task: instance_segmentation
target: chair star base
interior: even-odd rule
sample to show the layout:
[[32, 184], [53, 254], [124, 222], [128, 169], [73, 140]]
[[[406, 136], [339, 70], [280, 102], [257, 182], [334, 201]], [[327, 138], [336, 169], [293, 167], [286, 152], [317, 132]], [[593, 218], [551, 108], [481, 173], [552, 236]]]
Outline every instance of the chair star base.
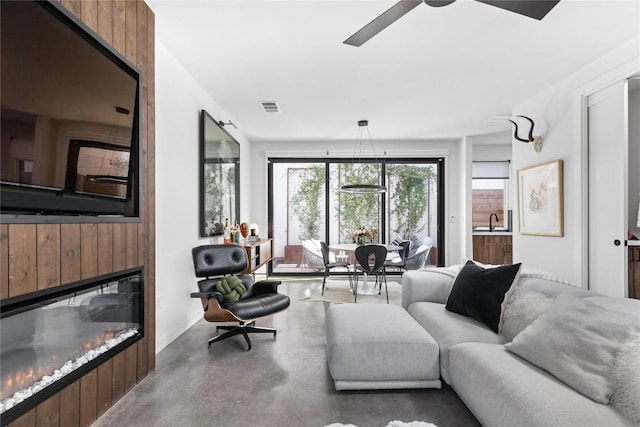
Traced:
[[227, 331], [208, 340], [208, 346], [210, 347], [215, 342], [221, 341], [239, 334], [243, 335], [248, 346], [247, 351], [251, 350], [251, 342], [248, 333], [272, 333], [275, 339], [278, 330], [271, 328], [261, 327], [255, 326], [255, 321], [250, 321], [252, 322], [244, 323], [240, 322], [239, 325], [219, 325], [216, 327], [216, 331], [223, 329]]

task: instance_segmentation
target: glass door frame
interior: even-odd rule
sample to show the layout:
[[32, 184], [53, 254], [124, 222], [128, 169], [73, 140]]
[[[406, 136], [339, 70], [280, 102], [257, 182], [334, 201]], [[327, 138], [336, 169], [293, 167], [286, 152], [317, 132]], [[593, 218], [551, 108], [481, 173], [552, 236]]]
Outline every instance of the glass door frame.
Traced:
[[[326, 214], [330, 209], [329, 185], [330, 171], [329, 165], [339, 163], [380, 163], [380, 185], [386, 185], [386, 174], [387, 164], [436, 164], [437, 176], [437, 189], [438, 193], [437, 200], [437, 236], [436, 240], [437, 254], [437, 266], [444, 266], [446, 221], [445, 220], [445, 157], [407, 158], [403, 157], [393, 158], [366, 158], [362, 159], [317, 157], [268, 157], [267, 162], [267, 178], [268, 192], [267, 199], [268, 237], [273, 239], [274, 206], [273, 195], [273, 186], [274, 182], [273, 169], [274, 163], [312, 163], [325, 165], [325, 196], [324, 241], [328, 242], [330, 233], [330, 215]], [[386, 242], [387, 226], [386, 193], [381, 193], [380, 242]], [[267, 265], [268, 275], [284, 276], [307, 275], [320, 275], [323, 273], [297, 273], [273, 272], [273, 261]]]

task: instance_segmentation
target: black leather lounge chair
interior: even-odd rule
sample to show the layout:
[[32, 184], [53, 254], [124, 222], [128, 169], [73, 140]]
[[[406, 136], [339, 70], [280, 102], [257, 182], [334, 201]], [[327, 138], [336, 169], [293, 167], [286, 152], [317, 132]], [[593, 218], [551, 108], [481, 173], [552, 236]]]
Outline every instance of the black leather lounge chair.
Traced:
[[[209, 347], [213, 343], [240, 334], [244, 337], [250, 350], [252, 345], [247, 333], [271, 333], [276, 336], [276, 329], [259, 327], [255, 326], [256, 319], [267, 316], [286, 309], [291, 302], [287, 295], [277, 293], [277, 287], [281, 282], [277, 280], [265, 280], [254, 283], [252, 275], [245, 275], [237, 276], [236, 274], [246, 269], [248, 261], [245, 249], [237, 245], [219, 244], [199, 246], [192, 249], [192, 254], [196, 276], [205, 279], [198, 281], [199, 292], [190, 294], [194, 298], [200, 298], [204, 309], [204, 318], [210, 322], [238, 322], [238, 326], [218, 325], [217, 330], [223, 329], [227, 331], [208, 340]], [[223, 280], [230, 283], [234, 280], [235, 289], [229, 289], [229, 286], [219, 286]], [[239, 280], [229, 279], [236, 276]]]

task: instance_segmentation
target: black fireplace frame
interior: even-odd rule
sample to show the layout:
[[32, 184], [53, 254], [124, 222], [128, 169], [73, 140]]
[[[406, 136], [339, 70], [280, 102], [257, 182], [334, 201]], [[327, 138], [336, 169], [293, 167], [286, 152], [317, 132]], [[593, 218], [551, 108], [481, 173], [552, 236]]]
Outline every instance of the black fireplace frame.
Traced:
[[[0, 422], [2, 426], [7, 425], [87, 374], [140, 340], [144, 338], [145, 324], [145, 300], [144, 296], [138, 300], [140, 328], [136, 334], [96, 357], [28, 398], [2, 413]], [[36, 306], [45, 302], [76, 293], [81, 294], [94, 287], [136, 275], [140, 276], [142, 285], [140, 291], [144, 295], [144, 267], [136, 267], [128, 269], [80, 280], [75, 282], [18, 296], [5, 299], [0, 302], [0, 319], [8, 317], [27, 311]]]

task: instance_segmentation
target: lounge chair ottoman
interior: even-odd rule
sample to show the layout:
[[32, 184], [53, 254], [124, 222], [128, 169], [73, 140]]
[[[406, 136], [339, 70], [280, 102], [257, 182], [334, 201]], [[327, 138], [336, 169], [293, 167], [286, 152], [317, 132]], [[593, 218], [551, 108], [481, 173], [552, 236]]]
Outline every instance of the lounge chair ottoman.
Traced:
[[417, 323], [409, 313], [401, 307], [387, 304], [341, 304], [331, 306], [326, 312], [326, 347], [329, 371], [333, 379], [336, 390], [365, 389], [441, 388], [438, 345], [428, 332]]

